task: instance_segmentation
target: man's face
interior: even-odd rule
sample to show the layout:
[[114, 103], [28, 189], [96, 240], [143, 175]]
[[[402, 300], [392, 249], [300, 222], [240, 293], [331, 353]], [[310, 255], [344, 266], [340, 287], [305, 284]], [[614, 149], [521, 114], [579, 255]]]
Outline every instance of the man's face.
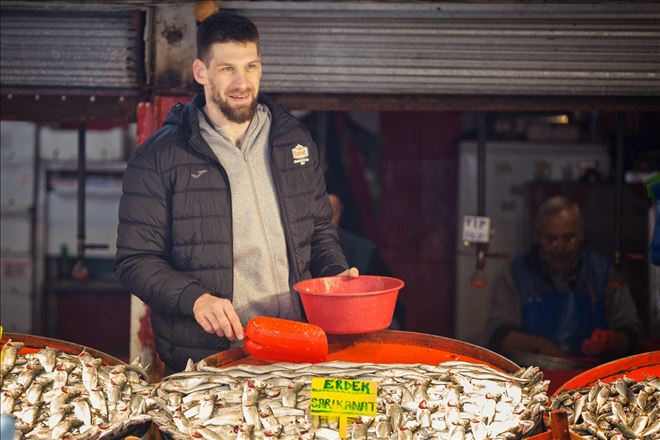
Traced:
[[205, 70], [205, 74], [202, 82], [204, 86], [208, 104], [214, 103], [229, 121], [237, 123], [243, 123], [249, 121], [255, 114], [262, 70], [256, 42], [249, 42], [245, 44], [238, 42], [227, 42], [225, 43], [215, 43], [211, 48], [211, 58]]
[[563, 210], [555, 215], [545, 218], [540, 226], [538, 239], [541, 257], [548, 265], [550, 270], [553, 274], [562, 275], [566, 274], [574, 268], [579, 256], [584, 238], [583, 230], [576, 212], [572, 210]]

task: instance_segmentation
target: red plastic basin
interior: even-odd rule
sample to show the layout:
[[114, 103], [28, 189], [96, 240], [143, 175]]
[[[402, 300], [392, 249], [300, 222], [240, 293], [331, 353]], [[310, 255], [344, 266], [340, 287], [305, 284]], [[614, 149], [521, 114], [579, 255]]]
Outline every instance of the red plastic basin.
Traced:
[[388, 277], [362, 275], [356, 278], [344, 276], [316, 278], [302, 281], [292, 286], [300, 295], [309, 322], [320, 327], [326, 332], [332, 334], [349, 334], [368, 333], [386, 329], [391, 323], [399, 290], [404, 286], [404, 282], [400, 279]]

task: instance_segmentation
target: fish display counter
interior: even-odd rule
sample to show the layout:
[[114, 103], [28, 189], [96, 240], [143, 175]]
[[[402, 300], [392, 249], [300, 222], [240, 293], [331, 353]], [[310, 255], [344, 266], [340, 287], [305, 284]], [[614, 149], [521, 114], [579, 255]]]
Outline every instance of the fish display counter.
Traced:
[[[207, 358], [157, 382], [149, 384], [147, 370], [137, 363], [126, 364], [97, 350], [58, 340], [27, 335], [5, 334], [2, 340], [2, 412], [15, 416], [15, 439], [31, 438], [102, 439], [142, 435], [153, 422], [164, 439], [325, 440], [344, 438], [405, 440], [412, 439], [613, 439], [630, 438], [647, 440], [660, 438], [660, 352], [645, 353], [595, 367], [563, 384], [551, 397], [547, 394], [548, 382], [537, 365], [521, 368], [512, 361], [483, 348], [448, 338], [417, 333], [386, 330], [362, 335], [330, 335], [327, 361], [318, 363], [266, 361], [249, 355], [245, 347], [237, 347]], [[548, 413], [558, 410], [566, 415], [567, 437], [541, 430]]]

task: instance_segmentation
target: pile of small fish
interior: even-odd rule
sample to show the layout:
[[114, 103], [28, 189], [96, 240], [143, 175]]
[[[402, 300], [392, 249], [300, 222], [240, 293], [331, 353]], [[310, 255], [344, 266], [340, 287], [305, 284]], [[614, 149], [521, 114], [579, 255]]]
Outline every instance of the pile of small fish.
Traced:
[[656, 377], [648, 377], [642, 381], [637, 381], [624, 376], [611, 383], [604, 383], [599, 381], [592, 387], [561, 392], [552, 402], [550, 410], [564, 409], [567, 413], [570, 429], [586, 439], [660, 439], [660, 379]]
[[197, 438], [210, 440], [227, 439], [333, 440], [339, 438], [339, 420], [332, 417], [321, 417], [311, 414], [311, 380], [314, 376], [376, 381], [378, 385], [376, 418], [361, 416], [351, 420], [347, 432], [348, 438], [357, 439], [510, 439], [519, 438], [533, 430], [549, 400], [546, 394], [548, 381], [544, 381], [538, 367], [523, 368], [515, 374], [507, 374], [485, 365], [455, 361], [435, 365], [350, 363], [337, 361], [317, 364], [295, 363], [279, 363], [261, 366], [242, 365], [217, 369], [203, 361], [194, 366], [191, 362], [185, 371], [167, 377], [155, 387], [154, 399], [158, 401], [158, 408], [149, 412], [164, 433], [175, 439]]
[[48, 347], [37, 352], [18, 355], [24, 343], [8, 341], [3, 347], [0, 379], [2, 412], [16, 417], [16, 428], [15, 439], [58, 439], [65, 436], [69, 439], [97, 439], [122, 438], [127, 431], [150, 421], [150, 416], [145, 413], [156, 404], [150, 397], [154, 387], [148, 383], [148, 374], [136, 360], [129, 365], [103, 366], [101, 360], [84, 351], [79, 355], [70, 355]]

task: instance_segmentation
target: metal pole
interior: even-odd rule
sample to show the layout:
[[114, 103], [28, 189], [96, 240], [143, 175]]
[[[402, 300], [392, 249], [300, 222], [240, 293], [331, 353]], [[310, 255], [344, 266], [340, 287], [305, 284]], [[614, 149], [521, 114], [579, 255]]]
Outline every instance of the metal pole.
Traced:
[[[485, 216], [486, 211], [485, 206], [486, 200], [485, 196], [486, 190], [486, 132], [487, 128], [485, 111], [478, 114], [477, 139], [477, 216]], [[485, 265], [485, 261], [488, 245], [484, 243], [477, 243], [476, 248], [476, 259], [475, 272], [471, 280], [471, 284], [476, 287], [483, 288], [487, 284], [484, 273]]]
[[30, 257], [34, 268], [30, 282], [33, 294], [34, 301], [32, 305], [32, 333], [38, 335], [43, 335], [45, 330], [44, 307], [44, 294], [42, 288], [45, 270], [44, 269], [45, 265], [40, 253], [41, 248], [40, 233], [40, 206], [41, 170], [41, 124], [35, 124], [35, 143], [33, 149], [35, 158], [33, 164], [34, 185], [32, 197], [33, 203], [33, 208], [31, 211], [31, 236], [33, 237], [30, 252]]
[[84, 122], [81, 122], [78, 131], [78, 171], [77, 175], [78, 179], [78, 195], [77, 230], [77, 256], [79, 261], [84, 259], [85, 247], [85, 183], [86, 171], [85, 167], [86, 163], [85, 154], [86, 148], [85, 144], [86, 126]]
[[623, 192], [623, 179], [624, 169], [623, 165], [624, 135], [624, 122], [625, 120], [623, 112], [617, 112], [617, 119], [616, 146], [615, 170], [616, 168], [615, 205], [615, 240], [614, 263], [616, 269], [620, 268], [621, 262], [622, 238]]

